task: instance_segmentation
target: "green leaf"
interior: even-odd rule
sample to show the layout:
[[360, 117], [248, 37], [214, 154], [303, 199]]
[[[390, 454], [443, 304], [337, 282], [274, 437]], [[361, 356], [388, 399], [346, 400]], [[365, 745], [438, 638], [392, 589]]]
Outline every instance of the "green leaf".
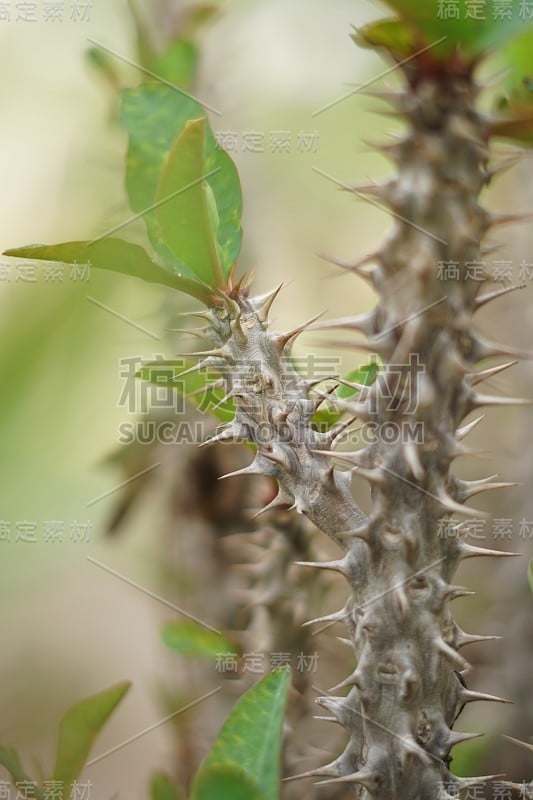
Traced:
[[182, 132], [174, 143], [164, 167], [156, 194], [156, 216], [161, 234], [165, 244], [181, 264], [185, 264], [193, 273], [210, 286], [223, 286], [233, 266], [240, 250], [242, 238], [240, 219], [242, 211], [242, 200], [239, 178], [234, 164], [224, 151], [218, 148], [204, 117], [187, 122]]
[[276, 800], [279, 795], [281, 738], [284, 709], [290, 678], [290, 672], [284, 669], [271, 672], [242, 696], [232, 710], [210, 752], [204, 761], [196, 778], [192, 795], [194, 800], [201, 800], [197, 790], [207, 780], [206, 776], [212, 768], [222, 765], [242, 769], [251, 783], [258, 788], [264, 800]]
[[[164, 240], [153, 207], [165, 166], [175, 142], [183, 131], [187, 122], [205, 117], [205, 112], [199, 104], [179, 89], [160, 84], [146, 83], [134, 89], [124, 91], [121, 112], [121, 117], [129, 135], [126, 178], [126, 187], [133, 210], [143, 214], [151, 241], [156, 250], [169, 265], [177, 266], [183, 274], [194, 277], [193, 265], [180, 260]], [[228, 155], [218, 147], [213, 133], [206, 121], [205, 134], [204, 174], [212, 173], [208, 182], [214, 194], [219, 219], [218, 248], [224, 275], [229, 273], [238, 256], [242, 241], [241, 217], [242, 213], [242, 194], [237, 170]], [[168, 181], [169, 200], [160, 204], [159, 211], [173, 201], [174, 193], [181, 188]], [[160, 202], [166, 198], [160, 196]]]
[[213, 192], [218, 218], [217, 246], [221, 261], [223, 274], [226, 278], [230, 273], [238, 257], [242, 244], [242, 229], [241, 225], [242, 209], [242, 191], [238, 172], [234, 163], [227, 153], [217, 145], [215, 138], [210, 128], [206, 129], [206, 155], [205, 168], [207, 173], [214, 173], [207, 181]]
[[175, 785], [170, 777], [166, 774], [162, 772], [157, 772], [152, 775], [150, 782], [150, 800], [185, 800], [185, 798], [181, 791]]
[[192, 372], [186, 375], [180, 375], [196, 363], [185, 359], [177, 360], [162, 360], [145, 362], [140, 370], [136, 373], [136, 377], [159, 386], [172, 387], [202, 412], [211, 414], [223, 422], [227, 422], [233, 419], [235, 411], [234, 403], [232, 398], [223, 401], [226, 393], [223, 389], [214, 389], [209, 387], [215, 376], [208, 369]]
[[137, 212], [142, 212], [153, 204], [162, 169], [173, 142], [183, 129], [188, 120], [201, 116], [205, 113], [196, 101], [188, 97], [186, 93], [163, 84], [150, 82], [124, 90], [121, 105], [121, 119], [128, 133], [129, 145], [127, 161], [126, 186], [132, 209]]
[[223, 636], [207, 629], [190, 621], [173, 621], [165, 625], [162, 630], [162, 639], [165, 645], [175, 652], [190, 656], [198, 656], [215, 659], [220, 655], [237, 655], [236, 649], [230, 641]]
[[130, 682], [123, 682], [81, 701], [66, 712], [60, 723], [56, 762], [52, 780], [59, 781], [64, 788], [64, 793], [67, 794], [73, 782], [77, 780], [83, 769], [96, 738], [104, 725], [131, 686]]
[[184, 129], [172, 147], [156, 193], [156, 215], [164, 241], [180, 263], [186, 264], [203, 282], [213, 287], [222, 287], [224, 281], [215, 236], [209, 211], [206, 184], [209, 174], [206, 170], [205, 155], [205, 118], [187, 121]]
[[510, 19], [496, 19], [488, 3], [484, 10], [484, 18], [465, 18], [464, 9], [460, 9], [459, 19], [452, 18], [446, 19], [443, 10], [447, 5], [438, 0], [385, 0], [386, 4], [394, 10], [420, 37], [420, 45], [417, 50], [447, 37], [431, 50], [438, 56], [446, 56], [452, 54], [458, 44], [467, 57], [474, 57], [489, 49], [497, 46], [509, 39], [523, 32], [528, 23], [523, 20], [515, 7]]
[[148, 282], [160, 284], [186, 293], [209, 305], [211, 294], [209, 288], [198, 281], [162, 268], [149, 257], [142, 247], [119, 239], [110, 238], [101, 240], [71, 242], [52, 245], [32, 245], [6, 250], [5, 255], [35, 260], [56, 261], [72, 264], [89, 264], [95, 268], [140, 278]]
[[[267, 800], [266, 796], [262, 793], [258, 787], [249, 777], [244, 770], [233, 764], [217, 764], [200, 771], [195, 781], [191, 800]], [[279, 795], [273, 796], [277, 799]]]
[[[498, 53], [503, 66], [509, 70], [504, 79], [507, 89], [511, 92], [525, 80], [533, 78], [533, 66], [531, 58], [531, 54], [533, 47], [533, 30], [529, 29], [524, 32], [521, 36], [516, 37], [507, 43]], [[529, 85], [528, 95], [530, 98], [531, 88]]]
[[498, 53], [502, 68], [508, 71], [505, 80], [505, 94], [497, 96], [495, 112], [497, 116], [491, 120], [491, 132], [493, 136], [510, 139], [529, 145], [533, 144], [533, 66], [531, 62], [531, 53], [533, 49], [533, 31], [528, 31], [523, 35], [514, 39], [506, 44]]
[[187, 88], [191, 87], [198, 67], [198, 50], [195, 44], [190, 41], [182, 39], [176, 39], [165, 52], [153, 60], [150, 66], [151, 71], [156, 75], [180, 87]]
[[[379, 365], [374, 362], [363, 366], [358, 369], [354, 370], [347, 375], [345, 379], [348, 382], [361, 384], [364, 386], [370, 386], [375, 380], [379, 371]], [[336, 393], [339, 398], [344, 399], [348, 398], [359, 392], [359, 390], [341, 384], [337, 390]]]
[[182, 272], [194, 278], [193, 273], [183, 264], [176, 264], [176, 260], [163, 242], [153, 210], [156, 192], [164, 164], [173, 142], [183, 129], [188, 119], [200, 117], [204, 113], [200, 106], [182, 90], [159, 83], [144, 83], [137, 87], [123, 91], [120, 116], [129, 136], [129, 141], [126, 164], [126, 187], [131, 207], [137, 213], [142, 214], [152, 244], [169, 265], [178, 266]]
[[28, 775], [21, 764], [20, 759], [17, 753], [13, 748], [0, 745], [0, 764], [7, 770], [11, 777], [14, 784], [24, 784], [28, 786], [33, 783], [34, 790], [33, 795], [40, 800], [43, 795], [41, 790], [39, 790], [36, 784]]

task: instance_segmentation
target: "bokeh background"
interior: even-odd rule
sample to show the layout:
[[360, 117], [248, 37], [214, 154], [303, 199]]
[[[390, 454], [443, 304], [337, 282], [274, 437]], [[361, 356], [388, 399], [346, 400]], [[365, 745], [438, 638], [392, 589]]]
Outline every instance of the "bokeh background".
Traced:
[[[156, 478], [120, 538], [105, 536], [123, 476], [115, 460], [121, 423], [136, 419], [119, 401], [125, 387], [121, 359], [175, 355], [175, 341], [167, 330], [190, 302], [130, 279], [92, 273], [89, 281], [74, 280], [67, 266], [62, 281], [46, 279], [41, 268], [35, 282], [27, 282], [15, 260], [0, 256], [0, 439], [2, 539], [0, 543], [0, 741], [16, 745], [27, 764], [50, 771], [59, 716], [75, 700], [128, 677], [135, 687], [98, 742], [96, 756], [135, 736], [164, 717], [158, 685], [179, 669], [179, 660], [163, 651], [158, 627], [173, 614], [165, 605], [95, 564], [95, 560], [157, 594], [165, 596], [162, 494]], [[197, 94], [222, 113], [210, 118], [240, 169], [245, 205], [242, 269], [256, 268], [256, 289], [266, 291], [281, 281], [288, 281], [276, 311], [276, 327], [290, 326], [322, 310], [332, 317], [370, 309], [373, 299], [368, 287], [350, 277], [337, 277], [319, 253], [351, 259], [375, 247], [390, 223], [383, 211], [355, 199], [312, 168], [318, 168], [343, 183], [383, 177], [391, 167], [362, 140], [384, 140], [402, 124], [378, 114], [380, 103], [356, 94], [317, 115], [313, 113], [388, 67], [375, 55], [354, 47], [349, 31], [383, 12], [370, 0], [222, 0], [218, 14], [201, 33]], [[63, 21], [44, 21], [47, 3], [37, 2], [36, 22], [17, 20], [17, 3], [11, 3], [11, 19], [0, 20], [0, 175], [0, 248], [95, 237], [128, 217], [122, 175], [126, 138], [117, 121], [114, 91], [87, 63], [86, 50], [96, 44], [114, 52], [126, 81], [135, 84], [135, 30], [129, 5], [121, 0], [91, 0], [85, 19], [71, 20], [72, 3], [65, 3]], [[527, 584], [527, 558], [464, 566], [457, 581], [476, 588], [477, 597], [457, 602], [457, 618], [468, 631], [505, 634], [503, 644], [474, 645], [469, 653], [476, 668], [468, 681], [475, 688], [509, 696], [517, 706], [467, 710], [461, 730], [490, 730], [486, 739], [465, 746], [458, 767], [494, 773], [508, 767], [517, 781], [530, 777], [519, 751], [500, 737], [501, 732], [527, 739], [531, 732], [531, 600]], [[485, 545], [532, 552], [533, 533], [519, 537], [519, 520], [533, 520], [532, 416], [528, 410], [490, 411], [473, 438], [493, 453], [485, 461], [462, 467], [463, 474], [499, 474], [525, 484], [500, 500], [479, 500], [499, 518], [513, 518], [512, 533]], [[162, 724], [86, 770], [98, 797], [145, 798], [148, 775], [154, 767], [172, 768], [172, 726]], [[530, 349], [533, 327], [533, 291], [529, 280], [524, 290], [504, 300], [479, 321], [490, 337]], [[526, 157], [485, 199], [491, 208], [526, 210], [532, 202], [532, 158]], [[163, 40], [185, 3], [155, 1], [137, 4], [156, 40]], [[527, 362], [493, 382], [496, 393], [533, 395], [533, 369]], [[501, 236], [516, 275], [521, 260], [533, 261], [530, 230], [523, 226]], [[264, 153], [244, 152], [244, 134], [253, 130], [264, 135]], [[297, 354], [332, 354], [310, 335], [297, 346]], [[291, 143], [285, 152], [273, 152], [271, 137], [282, 130]], [[350, 369], [366, 360], [360, 353], [342, 351], [343, 368]], [[302, 132], [313, 140], [309, 150], [297, 145]], [[368, 509], [367, 492], [357, 485], [358, 500]], [[342, 603], [344, 586], [340, 580], [336, 590]], [[486, 73], [498, 68], [496, 53]], [[329, 598], [325, 612], [337, 607]]]

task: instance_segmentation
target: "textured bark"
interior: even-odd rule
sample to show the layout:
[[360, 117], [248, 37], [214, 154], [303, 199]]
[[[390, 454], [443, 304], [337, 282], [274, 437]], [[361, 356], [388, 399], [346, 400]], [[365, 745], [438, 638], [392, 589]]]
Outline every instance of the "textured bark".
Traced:
[[277, 496], [264, 510], [288, 506], [305, 515], [318, 527], [342, 545], [342, 533], [364, 523], [365, 516], [352, 498], [349, 477], [332, 469], [328, 457], [317, 451], [328, 448], [342, 432], [339, 428], [327, 433], [316, 432], [311, 425], [312, 417], [322, 400], [313, 395], [314, 380], [306, 381], [295, 370], [289, 357], [292, 342], [310, 323], [284, 334], [270, 334], [268, 330], [268, 311], [278, 291], [266, 297], [249, 300], [240, 295], [237, 301], [228, 296], [222, 297], [218, 310], [205, 312], [212, 325], [212, 336], [215, 346], [212, 350], [195, 354], [205, 356], [197, 368], [215, 368], [222, 372], [228, 388], [228, 395], [235, 399], [236, 409], [234, 420], [208, 441], [251, 441], [258, 449], [253, 463], [234, 474], [261, 474], [277, 479], [281, 488]]
[[[452, 731], [454, 721], [465, 702], [500, 699], [468, 690], [460, 674], [469, 667], [458, 649], [486, 637], [466, 635], [453, 620], [449, 601], [466, 593], [451, 582], [460, 559], [494, 554], [471, 546], [463, 540], [464, 523], [443, 537], [441, 521], [455, 513], [474, 518], [481, 513], [462, 504], [475, 493], [501, 487], [490, 479], [468, 482], [457, 479], [449, 469], [455, 458], [468, 452], [462, 442], [471, 424], [461, 426], [466, 415], [482, 406], [509, 404], [513, 400], [484, 396], [475, 386], [504, 367], [478, 371], [478, 362], [508, 351], [483, 340], [472, 329], [472, 314], [494, 295], [480, 292], [482, 281], [466, 266], [481, 259], [481, 242], [494, 221], [479, 204], [477, 196], [490, 179], [487, 124], [475, 110], [476, 90], [470, 70], [451, 63], [445, 72], [426, 58], [405, 64], [407, 89], [391, 99], [410, 124], [407, 137], [388, 150], [398, 166], [397, 176], [385, 185], [365, 189], [392, 209], [396, 229], [365, 272], [380, 296], [376, 311], [357, 319], [337, 323], [366, 333], [369, 347], [379, 354], [385, 366], [374, 386], [362, 390], [357, 402], [337, 401], [341, 408], [366, 423], [375, 432], [375, 441], [351, 455], [330, 450], [340, 431], [320, 435], [310, 425], [317, 401], [312, 382], [302, 381], [287, 359], [292, 341], [306, 326], [283, 335], [268, 332], [268, 310], [276, 294], [249, 301], [239, 289], [219, 297], [219, 308], [206, 313], [211, 322], [214, 346], [200, 366], [220, 367], [237, 407], [235, 418], [212, 441], [247, 439], [257, 445], [255, 460], [243, 472], [275, 476], [281, 489], [273, 505], [287, 505], [308, 517], [345, 550], [341, 560], [311, 565], [341, 572], [351, 587], [346, 607], [325, 619], [346, 623], [358, 666], [338, 688], [349, 688], [349, 695], [320, 697], [319, 701], [346, 730], [350, 738], [344, 752], [330, 764], [301, 776], [320, 776], [332, 783], [351, 784], [360, 797], [393, 800], [441, 800], [487, 778], [456, 778], [449, 770], [451, 748], [472, 735]], [[351, 472], [371, 483], [373, 506], [368, 521], [353, 501], [350, 490]], [[439, 262], [456, 262], [460, 278], [439, 275]], [[354, 468], [347, 474], [330, 466], [339, 455]]]

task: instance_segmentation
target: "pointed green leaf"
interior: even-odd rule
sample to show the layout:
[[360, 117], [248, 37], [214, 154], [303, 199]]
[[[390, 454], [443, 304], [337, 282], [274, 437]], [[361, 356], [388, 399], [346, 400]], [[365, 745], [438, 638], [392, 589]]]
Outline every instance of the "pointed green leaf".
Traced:
[[13, 748], [0, 745], [0, 764], [7, 770], [11, 777], [14, 784], [23, 784], [29, 787], [33, 782], [33, 795], [40, 800], [42, 797], [42, 791], [39, 790], [35, 782], [28, 776], [21, 763], [18, 754]]
[[180, 262], [186, 264], [203, 282], [213, 287], [221, 287], [224, 283], [211, 216], [209, 212], [206, 181], [210, 175], [206, 170], [205, 155], [205, 117], [188, 121], [171, 149], [156, 192], [156, 215], [164, 241]]
[[128, 133], [129, 139], [126, 166], [126, 187], [131, 207], [137, 213], [142, 214], [153, 246], [169, 265], [178, 266], [180, 271], [194, 277], [186, 265], [177, 263], [175, 258], [163, 242], [153, 211], [156, 192], [164, 164], [175, 138], [180, 134], [188, 120], [204, 115], [203, 108], [180, 88], [150, 82], [124, 91], [121, 106], [121, 119]]
[[153, 204], [162, 169], [173, 142], [183, 129], [187, 121], [202, 116], [204, 112], [197, 102], [191, 98], [182, 90], [158, 83], [144, 83], [137, 87], [128, 89], [123, 92], [121, 108], [121, 118], [129, 137], [127, 160], [126, 186], [132, 209], [136, 212], [143, 212]]
[[[192, 266], [180, 260], [165, 242], [153, 209], [157, 190], [170, 153], [176, 140], [183, 131], [187, 122], [205, 117], [205, 112], [201, 106], [180, 89], [162, 84], [146, 83], [138, 87], [126, 90], [123, 95], [121, 117], [129, 135], [126, 178], [126, 187], [133, 210], [143, 215], [152, 244], [167, 264], [177, 267], [180, 272], [191, 277], [195, 277]], [[238, 173], [231, 159], [218, 145], [210, 127], [206, 121], [205, 136], [205, 173], [211, 173], [208, 183], [213, 191], [219, 219], [218, 248], [224, 275], [228, 274], [236, 260], [240, 250], [242, 239], [241, 221], [242, 209], [242, 195]], [[169, 186], [169, 199], [171, 203], [178, 186]]]
[[[350, 372], [345, 378], [346, 382], [358, 383], [364, 386], [369, 386], [375, 381], [380, 367], [374, 362], [373, 362]], [[341, 384], [336, 391], [337, 396], [342, 399], [346, 399], [358, 393], [359, 390]]]
[[[195, 780], [191, 800], [270, 800], [249, 777], [244, 770], [233, 764], [216, 764], [201, 771]], [[276, 794], [272, 797], [278, 799], [280, 794]]]
[[214, 659], [221, 655], [237, 655], [237, 651], [233, 644], [225, 637], [190, 621], [172, 621], [164, 626], [162, 630], [162, 639], [165, 645], [175, 652], [183, 655], [198, 656]]
[[150, 800], [185, 800], [184, 796], [168, 775], [162, 772], [157, 772], [152, 775], [150, 782]]
[[474, 57], [485, 51], [498, 45], [523, 32], [531, 23], [525, 20], [516, 7], [508, 18], [497, 18], [488, 4], [483, 6], [478, 18], [466, 17], [464, 9], [459, 9], [459, 14], [446, 13], [446, 4], [439, 0], [385, 0], [386, 4], [390, 7], [409, 25], [419, 34], [420, 42], [418, 49], [435, 43], [432, 53], [441, 56], [451, 55], [458, 45], [467, 57]]
[[52, 245], [32, 245], [6, 250], [5, 255], [35, 260], [56, 261], [72, 264], [89, 264], [95, 268], [140, 278], [148, 282], [160, 284], [186, 293], [209, 305], [211, 293], [207, 287], [198, 281], [162, 268], [149, 257], [142, 247], [119, 239], [110, 238], [100, 240], [71, 242]]
[[95, 740], [104, 725], [131, 686], [130, 682], [123, 682], [81, 701], [66, 712], [60, 723], [56, 762], [52, 780], [59, 781], [64, 788], [64, 793], [67, 794], [72, 784], [81, 774]]
[[162, 172], [161, 179], [156, 194], [156, 215], [162, 239], [179, 263], [185, 264], [191, 272], [212, 287], [223, 285], [233, 266], [240, 250], [242, 238], [241, 220], [242, 208], [242, 198], [239, 177], [234, 164], [227, 154], [217, 146], [205, 117], [187, 122], [182, 132], [174, 143]]
[[238, 172], [234, 163], [227, 153], [218, 146], [211, 129], [207, 127], [206, 134], [206, 154], [205, 169], [210, 176], [208, 180], [209, 185], [212, 190], [216, 208], [218, 222], [217, 235], [217, 246], [221, 262], [223, 275], [226, 279], [237, 260], [242, 244], [242, 229], [241, 225], [242, 209], [242, 191]]
[[290, 679], [290, 671], [283, 669], [270, 673], [241, 697], [232, 710], [210, 752], [204, 761], [196, 778], [193, 799], [198, 798], [197, 789], [206, 779], [206, 771], [221, 764], [242, 769], [251, 782], [256, 785], [266, 800], [277, 800], [279, 791], [281, 738], [284, 710]]

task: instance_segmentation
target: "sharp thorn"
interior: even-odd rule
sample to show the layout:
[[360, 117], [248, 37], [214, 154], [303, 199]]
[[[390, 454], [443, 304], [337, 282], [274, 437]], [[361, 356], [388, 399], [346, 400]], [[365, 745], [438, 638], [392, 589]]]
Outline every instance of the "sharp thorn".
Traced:
[[199, 447], [203, 447], [219, 442], [236, 441], [236, 430], [235, 432], [231, 426], [230, 427], [223, 429], [220, 433], [216, 434], [200, 444]]
[[465, 703], [481, 701], [496, 702], [506, 704], [511, 704], [514, 702], [505, 698], [468, 689], [464, 689], [461, 694], [461, 698]]
[[178, 328], [173, 328], [169, 329], [168, 328], [169, 332], [174, 332], [179, 333], [183, 335], [188, 335], [195, 336], [202, 339], [206, 339], [207, 337], [205, 333], [202, 333], [202, 331], [211, 330], [209, 326], [205, 328], [194, 329]]
[[293, 499], [284, 494], [280, 489], [277, 494], [275, 498], [261, 509], [252, 514], [251, 519], [255, 519], [261, 515], [277, 508], [290, 506], [293, 501]]
[[287, 777], [283, 779], [283, 782], [287, 782], [295, 780], [305, 779], [311, 777], [334, 776], [338, 775], [339, 768], [336, 761], [318, 768], [296, 775]]
[[283, 352], [287, 345], [298, 336], [305, 331], [326, 312], [321, 312], [297, 327], [285, 333], [276, 335], [274, 340], [279, 352]]
[[498, 635], [481, 635], [469, 634], [459, 629], [456, 632], [456, 644], [457, 648], [461, 648], [470, 644], [475, 643], [491, 641], [498, 641], [503, 639], [503, 637]]
[[213, 317], [211, 311], [188, 311], [186, 312], [179, 312], [174, 315], [179, 318], [184, 317], [192, 317], [197, 318], [211, 322], [213, 321]]
[[184, 355], [188, 358], [194, 357], [198, 357], [203, 358], [207, 357], [214, 358], [220, 358], [224, 360], [224, 361], [228, 361], [230, 357], [230, 353], [223, 347], [221, 348], [214, 348], [210, 350], [190, 352]]
[[517, 359], [500, 365], [477, 372], [470, 373], [471, 385], [474, 386], [485, 380], [489, 379], [515, 365], [519, 363]]
[[360, 784], [364, 786], [371, 793], [376, 789], [376, 782], [374, 774], [368, 770], [362, 769], [354, 773], [333, 778], [324, 781], [320, 781], [315, 785], [327, 785], [353, 783]]
[[447, 598], [451, 601], [462, 597], [471, 596], [475, 596], [476, 592], [468, 589], [466, 587], [455, 585], [448, 585], [445, 590], [445, 594]]
[[480, 776], [469, 778], [456, 778], [459, 782], [461, 788], [467, 788], [474, 785], [491, 781], [503, 778], [506, 775], [502, 773], [499, 774]]
[[201, 371], [201, 370], [206, 368], [207, 364], [201, 362], [177, 374], [172, 376], [172, 380], [177, 380], [192, 373]]
[[362, 268], [365, 264], [379, 260], [380, 256], [379, 252], [375, 252], [365, 256], [357, 262], [347, 262], [340, 259], [322, 254], [319, 254], [319, 257], [333, 264], [346, 272], [354, 274], [368, 282], [373, 287], [375, 286], [376, 274], [376, 267], [366, 270]]
[[353, 650], [354, 646], [353, 642], [349, 639], [344, 637], [336, 636], [335, 638], [340, 642], [345, 645], [349, 647]]
[[474, 310], [478, 310], [486, 304], [508, 294], [517, 290], [526, 288], [526, 284], [516, 285], [502, 288], [482, 295], [477, 297], [474, 302]]
[[250, 475], [263, 475], [265, 474], [260, 468], [255, 465], [255, 462], [252, 462], [251, 464], [245, 467], [225, 474], [218, 477], [218, 480], [224, 480], [228, 478], [235, 477]]
[[461, 542], [460, 547], [461, 559], [464, 559], [474, 557], [487, 557], [491, 556], [498, 557], [517, 557], [522, 556], [525, 554], [506, 551], [502, 551], [483, 548]]
[[475, 408], [484, 406], [491, 407], [522, 406], [531, 405], [533, 402], [530, 398], [522, 398], [506, 397], [478, 394], [480, 393], [474, 393], [471, 402]]
[[358, 675], [356, 674], [357, 670], [356, 670], [342, 681], [330, 689], [329, 690], [330, 693], [352, 686], [356, 685], [358, 679]]
[[459, 441], [466, 437], [481, 421], [485, 418], [486, 414], [481, 415], [469, 423], [457, 429], [456, 433], [456, 437]]
[[438, 652], [447, 659], [457, 669], [462, 672], [470, 668], [470, 664], [452, 647], [445, 642], [441, 636], [434, 638], [433, 643]]
[[481, 519], [487, 519], [489, 515], [487, 513], [471, 507], [460, 504], [454, 500], [442, 490], [437, 496], [443, 508], [452, 513], [458, 513], [469, 517]]
[[272, 306], [282, 289], [287, 284], [281, 283], [278, 287], [271, 292], [260, 297], [254, 299], [253, 304], [256, 309], [256, 313], [258, 318], [261, 323], [266, 324], [269, 318], [269, 314]]
[[406, 441], [403, 446], [403, 450], [404, 456], [414, 478], [419, 481], [423, 480], [425, 473], [424, 468], [420, 460], [418, 448], [414, 442], [410, 441]]
[[502, 734], [502, 738], [506, 739], [506, 740], [511, 742], [518, 746], [519, 746], [533, 753], [533, 745], [522, 741], [508, 735]]
[[357, 316], [350, 316], [342, 317], [331, 320], [327, 320], [315, 326], [314, 330], [335, 330], [340, 329], [360, 331], [366, 335], [371, 335], [375, 332], [374, 327], [375, 315], [372, 310], [371, 312], [361, 314]]
[[484, 479], [469, 481], [456, 481], [456, 496], [459, 502], [463, 502], [472, 497], [478, 494], [489, 491], [511, 488], [522, 485], [516, 482], [496, 482], [492, 480], [498, 476], [496, 474]]
[[311, 626], [315, 624], [331, 622], [342, 622], [346, 618], [347, 614], [346, 610], [344, 608], [339, 611], [331, 614], [309, 620], [303, 623], [303, 627]]
[[450, 731], [447, 741], [447, 745], [450, 749], [461, 743], [479, 738], [484, 736], [484, 733], [465, 733], [454, 731]]
[[490, 214], [490, 227], [517, 223], [532, 222], [533, 216], [531, 213], [515, 213], [513, 214]]
[[340, 572], [343, 574], [345, 573], [345, 565], [343, 560], [333, 560], [335, 561], [317, 562], [298, 561], [292, 562], [298, 566], [309, 567], [313, 568], [330, 570]]

